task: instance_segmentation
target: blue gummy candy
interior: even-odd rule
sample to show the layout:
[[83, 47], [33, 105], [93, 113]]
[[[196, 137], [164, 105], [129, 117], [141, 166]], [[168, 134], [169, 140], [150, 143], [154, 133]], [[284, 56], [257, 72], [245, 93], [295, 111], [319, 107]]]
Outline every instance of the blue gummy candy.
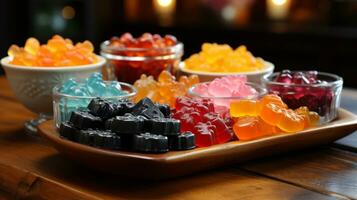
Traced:
[[97, 96], [101, 97], [105, 96], [107, 88], [105, 83], [101, 81], [96, 81], [94, 82], [88, 82], [87, 87], [89, 92], [91, 96]]
[[126, 94], [126, 92], [122, 90], [119, 82], [113, 81], [112, 82], [111, 81], [107, 87], [107, 95], [110, 96], [121, 96], [125, 94]]
[[77, 85], [78, 83], [74, 80], [76, 79], [71, 78], [69, 79], [63, 83], [63, 84], [60, 89], [60, 92], [63, 93], [67, 94], [69, 92], [70, 88]]
[[90, 84], [94, 82], [103, 82], [103, 77], [101, 73], [96, 72], [96, 73], [91, 74], [87, 79], [87, 83]]

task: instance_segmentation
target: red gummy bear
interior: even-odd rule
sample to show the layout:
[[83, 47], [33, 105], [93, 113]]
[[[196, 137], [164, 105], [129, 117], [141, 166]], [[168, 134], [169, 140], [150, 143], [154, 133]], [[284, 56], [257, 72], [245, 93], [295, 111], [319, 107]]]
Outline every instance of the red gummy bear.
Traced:
[[181, 97], [176, 99], [175, 107], [176, 109], [176, 113], [174, 113], [173, 118], [181, 120], [181, 131], [190, 131], [196, 135], [196, 146], [201, 147], [209, 146], [215, 144], [219, 144], [224, 143], [229, 141], [233, 138], [232, 123], [231, 118], [227, 115], [221, 115], [215, 112], [213, 103], [207, 99], [194, 99], [186, 97]]
[[193, 133], [195, 134], [195, 138], [196, 146], [201, 147], [205, 147], [213, 145], [217, 143], [216, 141], [215, 132], [214, 130], [216, 127], [208, 122], [207, 123], [199, 122], [194, 128], [194, 129]]

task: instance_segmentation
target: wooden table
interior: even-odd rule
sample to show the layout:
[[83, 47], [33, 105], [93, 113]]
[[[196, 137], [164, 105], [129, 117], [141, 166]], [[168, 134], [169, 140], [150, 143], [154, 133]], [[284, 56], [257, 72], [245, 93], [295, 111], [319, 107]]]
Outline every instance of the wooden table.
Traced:
[[[0, 199], [152, 199], [302, 199], [357, 199], [357, 134], [345, 138], [331, 145], [288, 154], [276, 157], [271, 157], [218, 169], [180, 178], [162, 181], [154, 181], [130, 180], [120, 177], [93, 171], [83, 166], [71, 162], [59, 154], [45, 141], [39, 138], [35, 138], [25, 135], [23, 126], [24, 122], [34, 117], [34, 115], [17, 102], [12, 93], [5, 78], [0, 77]], [[345, 89], [342, 104], [351, 110], [357, 112], [357, 92]]]

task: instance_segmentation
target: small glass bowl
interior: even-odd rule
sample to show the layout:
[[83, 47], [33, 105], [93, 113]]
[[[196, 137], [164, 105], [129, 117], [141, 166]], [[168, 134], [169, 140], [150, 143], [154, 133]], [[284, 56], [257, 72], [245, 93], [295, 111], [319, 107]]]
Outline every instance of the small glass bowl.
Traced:
[[110, 80], [114, 80], [115, 78], [119, 81], [130, 83], [134, 83], [142, 74], [153, 75], [156, 79], [160, 73], [164, 70], [168, 70], [172, 72], [177, 68], [181, 60], [183, 53], [183, 43], [180, 42], [175, 45], [170, 47], [156, 48], [139, 48], [117, 47], [110, 46], [110, 41], [106, 40], [101, 45], [101, 55], [107, 59], [107, 73]]
[[267, 94], [267, 90], [263, 87], [260, 84], [248, 82], [245, 84], [253, 88], [257, 91], [257, 94], [255, 95], [248, 96], [244, 97], [240, 97], [222, 96], [205, 96], [195, 92], [195, 88], [198, 86], [203, 85], [207, 85], [211, 82], [202, 82], [192, 86], [188, 91], [188, 96], [194, 98], [208, 99], [209, 100], [214, 104], [215, 110], [216, 112], [220, 113], [224, 113], [229, 111], [230, 103], [233, 101], [241, 99], [258, 99]]
[[[268, 92], [279, 95], [289, 108], [294, 109], [298, 108], [301, 106], [307, 106], [309, 110], [317, 112], [321, 118], [320, 122], [323, 123], [329, 122], [337, 117], [337, 109], [340, 104], [341, 93], [343, 85], [343, 79], [336, 75], [328, 73], [322, 72], [317, 72], [317, 79], [323, 81], [323, 83], [313, 84], [290, 84], [278, 82], [275, 81], [276, 77], [281, 73], [277, 72], [270, 75], [264, 76], [262, 79], [262, 84], [267, 88]], [[305, 71], [292, 71], [292, 73], [299, 72], [305, 73]]]
[[[58, 129], [62, 122], [70, 120], [69, 119], [72, 111], [81, 110], [86, 110], [88, 105], [92, 99], [97, 98], [96, 96], [90, 97], [76, 96], [65, 94], [60, 92], [61, 85], [58, 85], [53, 88], [53, 102], [54, 120]], [[132, 101], [135, 96], [137, 92], [135, 88], [131, 84], [120, 82], [119, 83], [122, 89], [128, 92], [124, 95], [116, 96], [100, 97], [100, 98], [115, 102], [116, 101]], [[105, 84], [109, 85], [111, 81], [104, 81]]]

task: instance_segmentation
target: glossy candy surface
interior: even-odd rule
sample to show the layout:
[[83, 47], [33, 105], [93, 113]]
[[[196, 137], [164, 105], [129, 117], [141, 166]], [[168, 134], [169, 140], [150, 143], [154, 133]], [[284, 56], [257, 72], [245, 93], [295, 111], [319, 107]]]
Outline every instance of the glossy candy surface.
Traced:
[[[151, 153], [163, 153], [169, 150], [180, 150], [191, 149], [195, 147], [195, 136], [191, 133], [181, 133], [181, 123], [178, 119], [171, 118], [171, 111], [167, 109], [168, 105], [155, 104], [149, 98], [145, 98], [134, 105], [129, 102], [115, 102], [109, 101], [99, 98], [95, 98], [90, 102], [86, 111], [76, 111], [72, 112], [69, 122], [63, 122], [60, 127], [59, 132], [62, 137], [83, 144], [110, 149], [118, 149]], [[163, 110], [168, 117], [165, 117], [161, 110]]]
[[178, 64], [182, 55], [183, 47], [178, 45], [179, 43], [175, 37], [171, 35], [159, 36], [161, 35], [155, 34], [145, 33], [139, 37], [135, 38], [129, 33], [126, 33], [119, 37], [112, 37], [107, 45], [102, 45], [102, 52], [104, 55], [109, 54], [113, 56], [119, 56], [119, 58], [108, 57], [109, 62], [114, 69], [114, 73], [117, 79], [124, 82], [133, 83], [143, 74], [152, 75], [156, 78], [165, 69], [172, 71]]
[[279, 96], [270, 94], [271, 95], [265, 95], [261, 100], [238, 100], [231, 103], [230, 115], [235, 119], [235, 122], [233, 128], [236, 135], [240, 140], [250, 140], [274, 134], [286, 132], [287, 133], [291, 133], [298, 132], [306, 128], [317, 125], [319, 122], [319, 115], [315, 112], [309, 111], [308, 107], [301, 107], [295, 110], [289, 109]]
[[91, 42], [87, 41], [87, 40], [81, 43], [79, 42], [74, 45], [72, 41], [67, 38], [65, 39], [58, 35], [54, 35], [51, 39], [48, 40], [46, 44], [41, 45], [36, 38], [28, 38], [23, 48], [16, 45], [11, 45], [8, 50], [8, 54], [12, 59], [11, 64], [25, 66], [44, 66], [48, 67], [50, 66], [59, 67], [83, 65], [91, 64], [96, 63], [98, 59], [94, 53], [94, 48]]
[[247, 77], [243, 75], [235, 75], [231, 76], [225, 76], [221, 78], [217, 78], [210, 82], [202, 83], [195, 85], [190, 93], [193, 97], [197, 97], [210, 98], [214, 104], [216, 111], [226, 111], [229, 109], [230, 103], [233, 99], [238, 99], [242, 98], [247, 99], [252, 99], [256, 98], [260, 95], [257, 90], [251, 86], [247, 84]]
[[227, 119], [228, 117], [216, 113], [214, 107], [213, 102], [207, 99], [193, 98], [183, 97], [179, 97], [176, 101], [175, 107], [176, 111], [172, 117], [181, 121], [181, 132], [191, 132], [195, 135], [196, 139], [196, 145], [199, 147], [204, 147], [227, 142], [232, 140], [233, 133]]
[[263, 59], [254, 57], [247, 49], [244, 45], [240, 46], [235, 49], [226, 44], [222, 44], [222, 45], [214, 43], [204, 43], [202, 46], [201, 52], [192, 55], [187, 59], [185, 61], [185, 68], [195, 71], [208, 72], [245, 72], [261, 70], [265, 67]]
[[281, 83], [288, 84], [286, 85], [276, 85], [268, 86], [269, 92], [279, 95], [288, 106], [292, 109], [296, 109], [302, 106], [307, 106], [309, 110], [317, 112], [319, 115], [323, 116], [330, 112], [330, 108], [332, 103], [333, 97], [333, 89], [327, 85], [327, 81], [319, 80], [318, 77], [318, 71], [298, 71], [292, 72], [288, 70], [284, 70], [276, 76], [275, 81]]
[[135, 98], [135, 102], [137, 102], [141, 99], [145, 97], [149, 97], [151, 99], [155, 102], [162, 104], [167, 104], [173, 108], [175, 104], [176, 98], [181, 96], [185, 96], [189, 87], [199, 82], [198, 76], [194, 75], [187, 77], [182, 75], [177, 82], [176, 78], [167, 71], [162, 71], [159, 76], [157, 81], [151, 76], [141, 75], [140, 79], [135, 82], [134, 86], [137, 90], [137, 94]]

